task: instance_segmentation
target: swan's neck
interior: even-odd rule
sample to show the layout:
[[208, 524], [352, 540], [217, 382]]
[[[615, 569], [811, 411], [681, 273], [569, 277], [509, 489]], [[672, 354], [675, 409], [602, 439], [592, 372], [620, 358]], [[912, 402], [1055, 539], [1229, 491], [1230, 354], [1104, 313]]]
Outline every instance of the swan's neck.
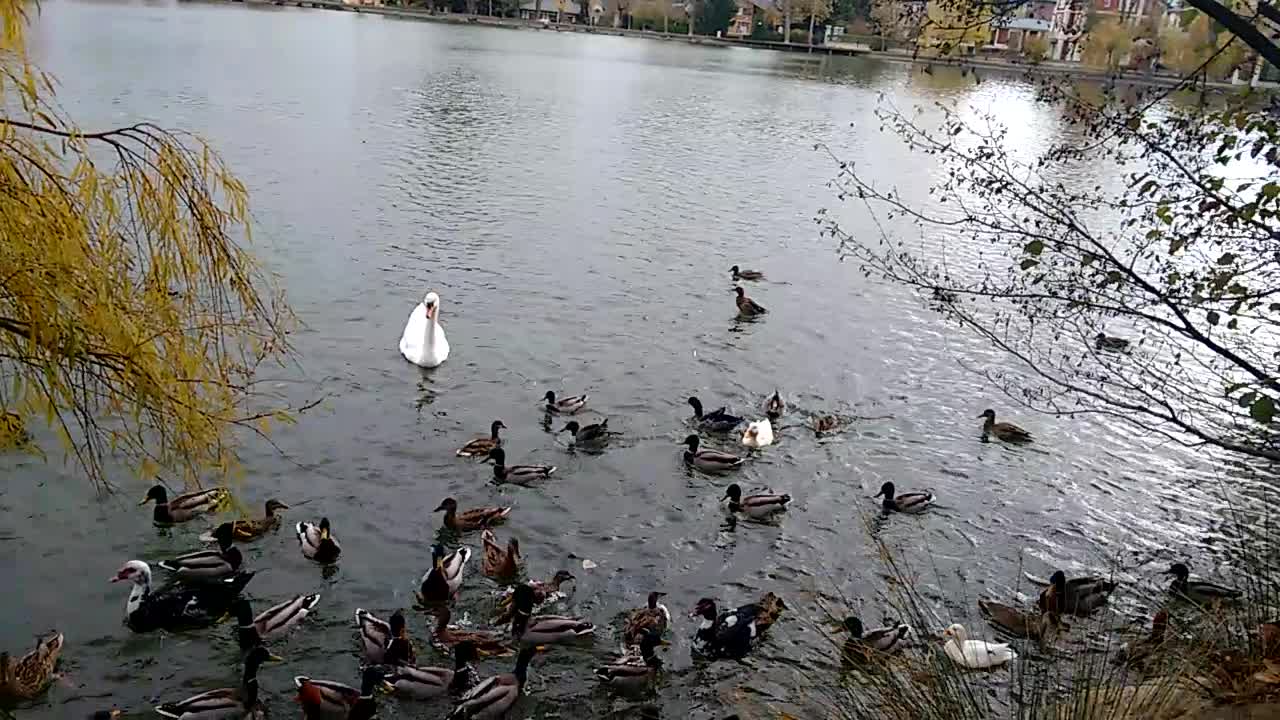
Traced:
[[126, 611], [127, 615], [132, 615], [141, 605], [146, 596], [150, 593], [150, 579], [146, 578], [141, 582], [135, 583], [127, 602]]
[[439, 309], [439, 304], [437, 303], [434, 311], [429, 307], [426, 308], [427, 318], [427, 323], [425, 327], [425, 333], [423, 343], [424, 347], [434, 347], [435, 332], [437, 327], [437, 317]]

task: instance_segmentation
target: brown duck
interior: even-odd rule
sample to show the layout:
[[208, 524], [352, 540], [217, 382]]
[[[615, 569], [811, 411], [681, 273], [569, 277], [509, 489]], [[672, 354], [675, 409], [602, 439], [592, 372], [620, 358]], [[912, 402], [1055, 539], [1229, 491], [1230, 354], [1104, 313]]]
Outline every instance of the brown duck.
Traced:
[[438, 645], [443, 647], [452, 648], [461, 643], [468, 642], [473, 643], [480, 656], [498, 656], [510, 654], [511, 649], [501, 633], [476, 630], [459, 630], [450, 628], [451, 612], [446, 606], [437, 611], [436, 616], [437, 622], [433, 640]]
[[740, 317], [753, 317], [762, 315], [767, 313], [766, 309], [747, 296], [744, 289], [739, 286], [734, 288], [734, 291], [737, 296], [736, 301]]
[[495, 534], [487, 528], [482, 532], [482, 538], [484, 549], [483, 572], [488, 577], [496, 579], [508, 579], [513, 578], [519, 574], [519, 562], [520, 558], [519, 543], [517, 539], [513, 537], [509, 539], [505, 549], [498, 544]]
[[1033, 438], [1030, 432], [1014, 424], [1005, 422], [996, 422], [994, 410], [989, 408], [977, 417], [985, 419], [982, 431], [982, 437], [985, 441], [991, 436], [1009, 443], [1024, 443], [1031, 442]]
[[670, 614], [668, 609], [658, 601], [667, 593], [656, 591], [649, 593], [646, 607], [634, 610], [631, 614], [624, 631], [624, 639], [627, 646], [639, 645], [645, 634], [650, 631], [656, 632], [659, 637], [665, 632], [670, 622]]
[[977, 604], [990, 624], [1002, 631], [1015, 637], [1039, 640], [1043, 637], [1046, 625], [1043, 615], [1027, 613], [1011, 606], [996, 602], [980, 599]]
[[[559, 570], [549, 581], [528, 581], [526, 584], [533, 589], [535, 605], [540, 605], [546, 602], [549, 596], [560, 591], [560, 587], [563, 583], [576, 579], [568, 570]], [[513, 594], [509, 593], [499, 601], [498, 612], [493, 621], [494, 625], [505, 625], [511, 622], [514, 613]]]
[[[265, 515], [261, 518], [243, 518], [228, 523], [231, 527], [233, 539], [238, 542], [247, 542], [257, 539], [278, 528], [282, 521], [282, 517], [275, 512], [279, 510], [288, 509], [289, 506], [275, 499], [269, 499], [265, 504]], [[200, 538], [208, 543], [215, 540], [213, 533], [207, 533]]]
[[0, 653], [0, 697], [26, 700], [34, 698], [44, 692], [54, 678], [54, 670], [63, 646], [65, 636], [55, 631], [37, 640], [35, 649], [23, 656], [15, 660], [6, 653]]
[[447, 528], [456, 532], [468, 532], [482, 529], [489, 526], [501, 524], [512, 511], [512, 507], [484, 507], [469, 509], [459, 513], [457, 501], [452, 497], [444, 499], [434, 512], [445, 511], [444, 524]]

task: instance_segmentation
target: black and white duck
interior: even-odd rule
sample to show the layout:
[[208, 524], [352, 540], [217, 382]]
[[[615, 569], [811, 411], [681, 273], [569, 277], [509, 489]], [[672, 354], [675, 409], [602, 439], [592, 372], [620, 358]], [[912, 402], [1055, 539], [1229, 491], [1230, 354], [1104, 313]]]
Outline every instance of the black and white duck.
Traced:
[[315, 680], [306, 676], [296, 676], [294, 681], [297, 692], [296, 700], [302, 708], [306, 720], [372, 720], [376, 715], [377, 708], [375, 692], [385, 679], [382, 668], [370, 666], [364, 669], [361, 678], [361, 688], [357, 689], [343, 683], [329, 680]]
[[62, 633], [53, 631], [37, 639], [34, 649], [17, 659], [11, 658], [7, 652], [0, 653], [0, 699], [31, 700], [43, 693], [55, 678], [55, 669], [64, 645], [64, 637]]
[[655, 631], [659, 637], [665, 632], [670, 622], [670, 613], [668, 608], [659, 600], [667, 594], [659, 591], [653, 591], [648, 594], [647, 606], [632, 611], [624, 630], [623, 635], [625, 645], [629, 646], [639, 644], [646, 632]]
[[460, 547], [451, 553], [447, 553], [443, 545], [435, 544], [432, 548], [432, 567], [422, 576], [417, 600], [424, 606], [433, 606], [449, 602], [455, 598], [461, 586], [465, 567], [472, 556], [472, 549], [465, 547]]
[[470, 441], [457, 450], [456, 454], [460, 457], [487, 457], [490, 451], [501, 446], [502, 442], [499, 436], [499, 430], [507, 428], [500, 419], [492, 422], [490, 435], [486, 437], [480, 437]]
[[762, 272], [754, 270], [741, 270], [738, 265], [734, 265], [730, 269], [733, 281], [744, 280], [749, 280], [754, 281], [761, 280], [765, 277]]
[[625, 692], [634, 692], [642, 690], [651, 685], [663, 664], [662, 660], [655, 655], [655, 649], [663, 643], [660, 631], [649, 627], [637, 639], [639, 655], [624, 655], [613, 662], [595, 669], [595, 676], [608, 687]]
[[159, 562], [157, 566], [171, 573], [174, 579], [187, 582], [214, 582], [234, 575], [241, 570], [243, 562], [242, 554], [232, 543], [234, 533], [231, 523], [223, 523], [214, 530], [213, 535], [219, 549], [193, 552]]
[[584, 425], [580, 425], [577, 421], [569, 421], [561, 431], [570, 433], [572, 439], [571, 442], [576, 445], [597, 446], [608, 442], [611, 433], [608, 428], [608, 421], [606, 417], [602, 422]]
[[593, 624], [581, 618], [555, 615], [532, 615], [535, 598], [533, 588], [521, 583], [516, 587], [513, 598], [514, 614], [511, 627], [511, 635], [521, 647], [540, 646], [567, 642], [593, 634], [595, 629]]
[[258, 645], [245, 656], [242, 680], [239, 687], [213, 690], [176, 702], [161, 704], [155, 708], [156, 712], [164, 717], [182, 720], [213, 720], [226, 719], [261, 720], [267, 716], [259, 697], [258, 671], [262, 663], [281, 660], [269, 652], [265, 646]]
[[876, 653], [890, 654], [900, 649], [905, 644], [905, 640], [911, 629], [909, 625], [901, 623], [866, 631], [860, 618], [851, 615], [845, 618], [841, 624], [841, 631], [848, 633], [848, 637], [843, 644], [842, 651], [845, 658], [852, 660], [868, 660]]
[[[547, 478], [558, 469], [554, 466], [538, 465], [520, 465], [506, 466], [505, 461], [505, 452], [503, 448], [495, 448], [489, 452], [488, 460], [494, 463], [494, 478], [497, 483], [507, 483], [525, 486]], [[509, 512], [510, 508], [482, 508], [468, 512], [486, 511], [489, 516], [494, 516], [496, 510], [505, 510]]]
[[687, 401], [694, 411], [695, 422], [700, 428], [710, 432], [720, 432], [727, 433], [732, 431], [740, 425], [747, 421], [743, 418], [732, 415], [728, 412], [726, 406], [709, 413], [704, 413], [702, 402], [695, 396], [691, 396]]
[[726, 504], [726, 509], [732, 513], [740, 513], [755, 519], [763, 519], [786, 510], [792, 499], [789, 494], [767, 493], [761, 493], [743, 496], [741, 488], [737, 483], [729, 484], [723, 500]]
[[765, 308], [746, 295], [745, 290], [739, 286], [732, 291], [736, 294], [736, 303], [740, 317], [748, 318], [761, 316], [768, 312]]
[[696, 435], [689, 435], [683, 442], [687, 447], [683, 454], [686, 463], [701, 470], [712, 472], [721, 472], [735, 469], [743, 464], [744, 459], [740, 457], [716, 450], [700, 448], [700, 438]]
[[519, 698], [527, 679], [528, 666], [537, 649], [530, 647], [524, 649], [519, 653], [513, 673], [496, 675], [485, 679], [460, 698], [458, 705], [446, 716], [446, 720], [494, 720], [504, 717]]
[[935, 496], [928, 492], [910, 492], [897, 495], [894, 483], [890, 482], [885, 482], [878, 493], [873, 497], [882, 497], [882, 509], [892, 512], [915, 513], [920, 512], [928, 508], [935, 501]]
[[232, 606], [232, 614], [238, 619], [237, 637], [241, 650], [250, 650], [266, 641], [280, 637], [303, 621], [318, 603], [321, 595], [317, 594], [299, 595], [269, 608], [255, 617], [252, 613], [250, 602], [244, 598], [237, 599]]
[[1098, 332], [1094, 338], [1095, 349], [1114, 352], [1124, 352], [1128, 350], [1131, 344], [1129, 340], [1122, 338], [1113, 336], [1109, 336], [1102, 332]]
[[[744, 605], [718, 614], [716, 602], [709, 598], [702, 598], [689, 616], [701, 621], [694, 638], [694, 648], [698, 653], [713, 658], [741, 659], [752, 649], [764, 632], [760, 620], [764, 603]], [[771, 619], [766, 626], [773, 624]]]
[[1201, 604], [1235, 600], [1243, 596], [1243, 591], [1211, 582], [1190, 580], [1190, 573], [1187, 565], [1180, 562], [1172, 565], [1165, 573], [1175, 577], [1169, 588], [1171, 592]]
[[1084, 617], [1106, 604], [1110, 594], [1114, 591], [1118, 584], [1100, 577], [1092, 576], [1079, 577], [1068, 580], [1063, 571], [1055, 571], [1050, 578], [1050, 585], [1041, 592], [1037, 605], [1040, 610], [1053, 616], [1070, 615]]
[[[459, 511], [457, 502], [454, 498], [450, 497], [442, 501], [434, 512], [445, 511], [443, 523], [446, 528], [458, 533], [470, 532], [503, 523], [512, 510], [512, 507], [492, 507], [488, 506]], [[500, 465], [505, 461], [505, 454], [501, 447], [490, 452], [490, 458]], [[505, 474], [510, 478], [510, 471]]]
[[569, 396], [558, 398], [554, 391], [548, 391], [544, 396], [545, 404], [545, 410], [550, 413], [561, 414], [572, 414], [576, 413], [584, 408], [589, 398], [587, 394]]
[[226, 614], [243, 588], [254, 576], [254, 572], [242, 572], [216, 582], [191, 586], [175, 584], [153, 592], [151, 568], [144, 561], [132, 560], [121, 567], [110, 582], [130, 581], [134, 584], [126, 605], [126, 623], [134, 632], [147, 632], [159, 629], [176, 630], [211, 626]]
[[201, 515], [219, 510], [230, 503], [231, 495], [227, 488], [219, 487], [178, 495], [170, 499], [166, 489], [158, 484], [151, 487], [139, 505], [144, 505], [152, 500], [156, 503], [153, 513], [154, 523], [166, 525], [186, 522]]
[[996, 422], [994, 410], [989, 408], [977, 417], [984, 419], [982, 430], [982, 440], [988, 440], [992, 435], [1002, 441], [1016, 444], [1031, 442], [1033, 438], [1030, 432], [1014, 424], [1006, 422]]
[[332, 535], [330, 522], [327, 517], [322, 519], [318, 525], [307, 522], [299, 522], [296, 526], [296, 532], [302, 553], [306, 558], [321, 564], [332, 564], [336, 562], [341, 553], [341, 547]]
[[399, 697], [420, 700], [428, 700], [447, 695], [462, 695], [478, 683], [478, 675], [474, 664], [479, 660], [476, 648], [471, 642], [462, 642], [453, 647], [454, 668], [426, 667], [403, 665], [392, 669], [383, 678], [392, 693]]

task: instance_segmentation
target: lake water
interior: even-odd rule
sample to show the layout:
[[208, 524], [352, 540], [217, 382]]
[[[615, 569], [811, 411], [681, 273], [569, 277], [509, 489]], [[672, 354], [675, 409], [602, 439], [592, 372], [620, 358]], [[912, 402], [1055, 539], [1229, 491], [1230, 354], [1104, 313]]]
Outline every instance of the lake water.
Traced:
[[[441, 521], [431, 510], [447, 495], [467, 506], [500, 503], [516, 507], [499, 537], [518, 536], [533, 578], [567, 567], [579, 577], [561, 611], [584, 614], [601, 625], [596, 643], [539, 658], [517, 716], [721, 718], [733, 708], [749, 717], [765, 704], [812, 716], [796, 680], [823, 681], [832, 665], [817, 603], [850, 605], [873, 624], [890, 610], [872, 532], [912, 560], [937, 611], [978, 625], [974, 597], [1011, 597], [1022, 571], [1120, 569], [1122, 613], [1141, 615], [1167, 561], [1189, 557], [1204, 575], [1227, 570], [1216, 554], [1226, 513], [1214, 479], [1191, 453], [1091, 420], [1021, 414], [971, 370], [1001, 364], [999, 355], [942, 321], [910, 293], [867, 279], [818, 233], [812, 217], [829, 207], [856, 233], [874, 230], [855, 206], [841, 206], [825, 184], [836, 169], [818, 142], [921, 198], [938, 166], [878, 132], [873, 113], [881, 92], [902, 107], [946, 102], [996, 111], [1025, 151], [1071, 132], [1022, 80], [921, 74], [901, 65], [620, 38], [448, 26], [342, 13], [228, 5], [55, 1], [43, 3], [31, 38], [36, 58], [61, 80], [61, 102], [89, 129], [148, 120], [201, 133], [219, 148], [252, 191], [257, 252], [281, 278], [305, 327], [295, 336], [300, 369], [278, 376], [298, 402], [322, 395], [325, 403], [276, 436], [287, 457], [250, 443], [240, 497], [255, 515], [268, 496], [293, 504], [288, 521], [329, 516], [345, 550], [338, 573], [324, 578], [287, 530], [246, 548], [258, 608], [300, 592], [323, 592], [318, 612], [278, 650], [289, 662], [263, 672], [267, 701], [278, 717], [292, 715], [293, 674], [357, 681], [352, 610], [408, 608]], [[68, 680], [20, 716], [58, 719], [112, 704], [147, 716], [150, 705], [237, 681], [231, 627], [175, 636], [133, 635], [120, 624], [128, 589], [106, 581], [128, 558], [159, 559], [196, 548], [203, 522], [159, 532], [135, 503], [148, 483], [120, 478], [125, 496], [97, 498], [69, 465], [0, 457], [0, 567], [12, 592], [0, 613], [0, 648], [17, 650], [51, 625], [66, 632]], [[723, 533], [718, 503], [727, 481], [686, 471], [677, 443], [689, 432], [687, 395], [755, 417], [775, 387], [791, 402], [777, 440], [734, 479], [792, 493], [795, 506], [776, 526], [745, 524]], [[646, 702], [615, 700], [595, 687], [590, 671], [616, 647], [619, 619], [652, 589], [663, 589], [676, 618], [663, 686]], [[693, 662], [685, 613], [704, 595], [739, 605], [769, 589], [784, 596], [792, 608], [747, 666]], [[592, 393], [589, 418], [605, 417], [624, 435], [601, 455], [573, 454], [543, 426], [538, 401], [546, 390]], [[558, 464], [556, 476], [538, 489], [493, 486], [489, 467], [455, 459], [454, 449], [502, 417], [509, 461]], [[395, 350], [407, 314], [428, 288], [439, 291], [453, 356], [439, 370], [423, 373]], [[874, 523], [873, 494], [885, 480], [940, 494], [935, 512]], [[736, 324], [728, 268], [734, 263], [768, 272], [749, 292], [772, 312], [762, 322]], [[979, 411], [990, 405], [1032, 430], [1040, 440], [1026, 449], [979, 442]], [[480, 576], [478, 554], [454, 617], [467, 624], [485, 620], [495, 586]], [[818, 442], [804, 424], [811, 413], [859, 415], [849, 431]], [[442, 717], [445, 708], [385, 702], [382, 717]], [[422, 642], [429, 620], [410, 612], [410, 629]], [[1085, 168], [1079, 182], [1110, 181]]]

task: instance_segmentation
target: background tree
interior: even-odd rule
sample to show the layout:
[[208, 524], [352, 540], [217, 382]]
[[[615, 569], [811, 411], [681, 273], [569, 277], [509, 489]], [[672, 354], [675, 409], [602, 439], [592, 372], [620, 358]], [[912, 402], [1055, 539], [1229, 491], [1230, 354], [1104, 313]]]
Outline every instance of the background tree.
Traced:
[[1126, 59], [1133, 42], [1130, 26], [1118, 19], [1106, 19], [1093, 25], [1085, 36], [1082, 59], [1087, 64], [1098, 68], [1115, 69]]
[[815, 26], [817, 22], [825, 22], [830, 16], [832, 10], [830, 0], [801, 0], [803, 10], [808, 16], [808, 44], [813, 45]]
[[1042, 33], [1025, 40], [1022, 46], [1022, 54], [1029, 60], [1034, 63], [1041, 62], [1048, 56], [1050, 49], [1049, 41], [1045, 34]]
[[714, 36], [718, 32], [722, 33], [727, 29], [736, 10], [736, 0], [703, 0], [697, 7], [696, 22], [698, 33]]
[[28, 63], [24, 40], [25, 10], [36, 7], [17, 0], [0, 0], [1, 95], [5, 111], [0, 123], [0, 408], [28, 425], [42, 420], [93, 479], [105, 482], [108, 462], [127, 461], [147, 475], [165, 469], [195, 483], [202, 474], [234, 468], [236, 428], [266, 433], [271, 422], [288, 419], [254, 379], [259, 367], [288, 360], [287, 332], [291, 316], [277, 288], [239, 243], [249, 237], [246, 189], [202, 140], [144, 124], [97, 132], [82, 132], [55, 104], [53, 81]]

